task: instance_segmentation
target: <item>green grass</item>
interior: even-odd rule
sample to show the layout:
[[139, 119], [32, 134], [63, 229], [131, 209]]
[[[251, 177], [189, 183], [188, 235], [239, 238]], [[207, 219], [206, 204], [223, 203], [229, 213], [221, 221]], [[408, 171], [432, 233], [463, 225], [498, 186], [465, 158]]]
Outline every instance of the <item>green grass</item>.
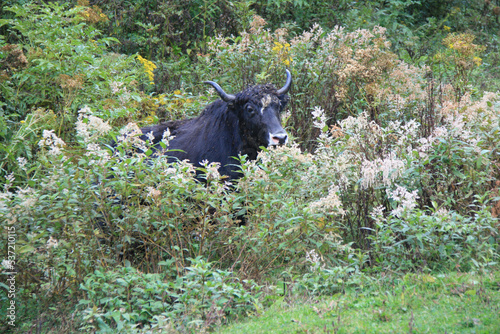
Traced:
[[280, 297], [259, 316], [252, 317], [219, 329], [219, 333], [491, 333], [500, 333], [500, 272], [486, 275], [462, 274], [462, 273], [409, 275], [396, 279], [380, 278], [363, 287], [349, 288], [342, 294], [318, 298], [308, 298], [295, 295], [290, 298]]

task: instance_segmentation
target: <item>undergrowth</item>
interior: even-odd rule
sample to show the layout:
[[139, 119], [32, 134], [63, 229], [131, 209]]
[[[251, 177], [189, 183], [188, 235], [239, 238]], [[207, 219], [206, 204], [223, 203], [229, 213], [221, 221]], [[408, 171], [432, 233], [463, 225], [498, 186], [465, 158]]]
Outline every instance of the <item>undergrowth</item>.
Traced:
[[[426, 59], [414, 61], [393, 51], [386, 27], [324, 28], [317, 24], [303, 31], [281, 28], [271, 30], [264, 19], [254, 16], [246, 29], [231, 37], [207, 35], [197, 54], [156, 63], [145, 54], [125, 55], [112, 52], [118, 40], [103, 36], [102, 27], [108, 17], [96, 7], [33, 3], [2, 9], [16, 16], [0, 22], [12, 37], [0, 39], [0, 176], [2, 180], [0, 211], [3, 277], [15, 276], [18, 333], [31, 330], [50, 331], [55, 328], [88, 332], [167, 330], [184, 332], [210, 330], [245, 316], [261, 313], [278, 295], [314, 298], [368, 285], [372, 273], [416, 273], [434, 271], [469, 271], [485, 274], [498, 271], [500, 95], [479, 90], [472, 78], [483, 70], [482, 53], [486, 52], [470, 33], [445, 33], [438, 49]], [[293, 137], [289, 145], [262, 151], [254, 162], [241, 155], [242, 178], [230, 184], [219, 174], [217, 163], [207, 163], [198, 171], [188, 162], [168, 163], [165, 156], [152, 158], [151, 142], [139, 140], [140, 127], [164, 120], [195, 116], [217, 95], [197, 81], [215, 79], [231, 93], [251, 84], [282, 81], [285, 67], [291, 70], [294, 82], [289, 108], [281, 119]], [[10, 303], [9, 286], [2, 282], [1, 305]], [[168, 83], [170, 77], [183, 81], [179, 88]], [[207, 177], [203, 184], [195, 176], [201, 172]], [[162, 140], [164, 148], [171, 139], [168, 134]], [[71, 319], [53, 316], [71, 313]], [[2, 313], [2, 328], [9, 326]], [[8, 253], [12, 244], [16, 254]]]

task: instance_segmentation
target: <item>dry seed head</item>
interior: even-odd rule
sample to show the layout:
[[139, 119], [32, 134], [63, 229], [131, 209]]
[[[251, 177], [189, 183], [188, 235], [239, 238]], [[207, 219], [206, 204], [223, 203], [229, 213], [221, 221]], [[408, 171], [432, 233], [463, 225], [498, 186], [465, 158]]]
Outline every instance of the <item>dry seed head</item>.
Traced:
[[66, 89], [70, 91], [76, 90], [82, 88], [83, 84], [83, 79], [82, 75], [78, 74], [73, 76], [73, 77], [70, 76], [65, 74], [61, 74], [58, 78], [61, 88]]
[[253, 34], [257, 34], [261, 32], [263, 28], [267, 23], [262, 17], [258, 15], [254, 15], [253, 18], [252, 22], [250, 24], [250, 33]]
[[28, 61], [24, 54], [22, 50], [18, 45], [14, 44], [8, 44], [0, 48], [0, 51], [7, 53], [7, 57], [0, 63], [1, 67], [5, 66], [13, 70], [24, 68], [28, 65]]

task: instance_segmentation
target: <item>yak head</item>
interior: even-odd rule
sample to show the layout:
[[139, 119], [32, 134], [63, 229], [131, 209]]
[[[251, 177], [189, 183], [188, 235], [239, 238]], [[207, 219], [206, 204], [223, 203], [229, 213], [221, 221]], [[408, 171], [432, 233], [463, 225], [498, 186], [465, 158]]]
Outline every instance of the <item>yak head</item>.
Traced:
[[288, 139], [288, 135], [281, 125], [280, 113], [285, 107], [288, 101], [287, 93], [291, 86], [292, 78], [290, 72], [286, 69], [287, 79], [285, 85], [279, 89], [270, 84], [253, 86], [235, 95], [225, 93], [217, 83], [210, 81], [204, 82], [211, 85], [215, 88], [222, 100], [228, 104], [228, 112], [234, 113], [238, 120], [241, 136], [247, 147], [258, 150], [261, 146], [265, 147], [282, 145], [286, 143]]

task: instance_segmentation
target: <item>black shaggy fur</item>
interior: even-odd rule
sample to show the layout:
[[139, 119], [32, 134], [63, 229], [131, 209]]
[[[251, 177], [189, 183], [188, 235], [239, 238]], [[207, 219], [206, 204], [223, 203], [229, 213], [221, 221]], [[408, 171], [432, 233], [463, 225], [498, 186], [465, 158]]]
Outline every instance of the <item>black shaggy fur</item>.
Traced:
[[[279, 134], [285, 138], [280, 138], [279, 144], [283, 144], [286, 140], [286, 134], [281, 125], [280, 118], [280, 113], [288, 102], [288, 96], [285, 94], [278, 96], [276, 88], [272, 85], [268, 84], [251, 87], [237, 94], [235, 101], [227, 102], [218, 100], [208, 105], [198, 117], [184, 120], [167, 122], [141, 129], [144, 134], [153, 132], [155, 147], [157, 151], [161, 150], [160, 142], [164, 132], [168, 129], [175, 138], [170, 141], [166, 154], [172, 158], [182, 160], [187, 159], [196, 166], [200, 166], [201, 161], [217, 162], [221, 163], [220, 173], [234, 179], [240, 177], [238, 154], [247, 155], [250, 160], [255, 160], [261, 147], [266, 147], [277, 144], [276, 139], [273, 143], [270, 134]], [[141, 139], [146, 140], [146, 134]]]

